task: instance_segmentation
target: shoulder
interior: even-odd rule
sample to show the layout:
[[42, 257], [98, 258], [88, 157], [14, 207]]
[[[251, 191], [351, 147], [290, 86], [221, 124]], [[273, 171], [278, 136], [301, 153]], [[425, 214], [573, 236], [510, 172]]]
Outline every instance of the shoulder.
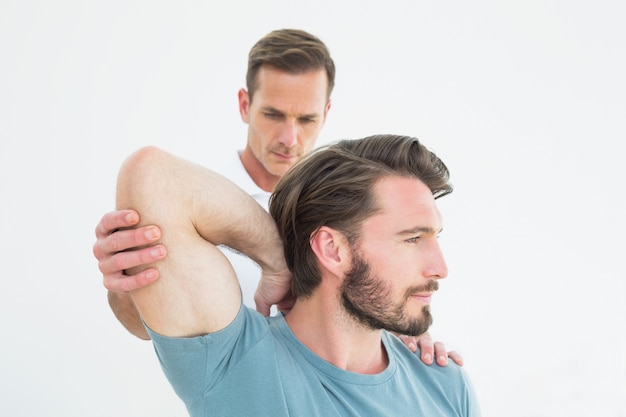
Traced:
[[404, 345], [400, 339], [385, 331], [385, 337], [389, 345], [390, 355], [397, 362], [401, 379], [407, 384], [415, 386], [418, 392], [427, 393], [429, 397], [438, 399], [440, 405], [445, 404], [455, 410], [465, 410], [463, 415], [479, 416], [480, 412], [476, 395], [472, 382], [464, 369], [451, 360], [446, 367], [435, 364], [428, 365], [421, 361], [419, 352], [412, 352]]
[[384, 333], [386, 341], [394, 356], [398, 361], [410, 365], [415, 371], [434, 379], [441, 379], [450, 382], [451, 380], [462, 383], [465, 378], [463, 369], [451, 360], [446, 366], [441, 366], [434, 362], [430, 365], [425, 364], [421, 359], [419, 350], [415, 352], [410, 351], [399, 338], [386, 331]]
[[147, 326], [145, 326], [154, 344], [165, 348], [177, 350], [186, 349], [192, 349], [195, 347], [205, 347], [208, 345], [217, 345], [231, 341], [235, 341], [241, 339], [254, 339], [263, 337], [269, 332], [268, 320], [259, 313], [248, 307], [242, 304], [242, 305], [234, 320], [225, 328], [217, 332], [191, 337], [170, 337], [161, 335], [155, 332]]

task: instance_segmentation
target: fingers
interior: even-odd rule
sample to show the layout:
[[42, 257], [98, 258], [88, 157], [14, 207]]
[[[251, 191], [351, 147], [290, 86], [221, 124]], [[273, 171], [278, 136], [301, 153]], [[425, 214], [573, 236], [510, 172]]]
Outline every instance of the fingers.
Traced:
[[103, 283], [106, 289], [113, 292], [122, 293], [128, 292], [145, 286], [155, 281], [158, 277], [158, 271], [154, 268], [149, 268], [133, 275], [125, 275], [121, 272], [104, 276]]
[[156, 226], [151, 225], [138, 228], [139, 229], [117, 230], [107, 235], [100, 235], [97, 239], [93, 247], [93, 254], [100, 262], [116, 253], [134, 248], [151, 244], [157, 241], [161, 238], [161, 230]]
[[256, 306], [256, 310], [265, 317], [268, 317], [270, 314], [271, 305], [268, 304], [265, 300], [257, 291], [255, 294], [254, 299]]
[[99, 262], [100, 269], [103, 274], [103, 284], [108, 290], [116, 292], [124, 292], [131, 291], [149, 284], [158, 278], [158, 271], [154, 268], [149, 268], [132, 275], [126, 275], [124, 271], [136, 266], [148, 264], [156, 261], [165, 257], [167, 252], [163, 245], [155, 246], [127, 252], [122, 252], [115, 254], [104, 260]]
[[95, 232], [97, 238], [105, 237], [112, 233], [116, 230], [122, 228], [134, 226], [139, 222], [139, 216], [137, 212], [133, 210], [119, 210], [106, 213], [96, 227]]
[[132, 210], [120, 210], [105, 214], [97, 226], [95, 231], [97, 239], [93, 247], [93, 253], [98, 261], [98, 266], [103, 275], [103, 285], [109, 290], [115, 292], [127, 292], [147, 285], [158, 278], [158, 271], [154, 268], [149, 268], [131, 275], [126, 275], [125, 271], [137, 267], [149, 264], [164, 258], [167, 253], [166, 249], [163, 245], [147, 246], [156, 242], [161, 238], [161, 231], [156, 225], [145, 226], [135, 229], [124, 229], [136, 225], [139, 221], [139, 214]]
[[158, 241], [161, 237], [161, 232], [159, 228], [153, 225], [141, 227], [136, 229], [119, 230], [117, 229], [135, 226], [139, 220], [138, 214], [131, 210], [121, 210], [105, 214], [96, 228], [96, 235], [97, 239], [93, 247], [93, 253], [99, 262], [99, 268], [104, 275], [113, 274], [137, 266], [146, 264], [161, 259], [165, 256], [165, 247], [146, 248], [128, 252], [124, 251], [152, 244]]
[[162, 259], [166, 256], [167, 251], [164, 245], [156, 245], [130, 251], [119, 252], [115, 253], [109, 252], [99, 258], [98, 267], [104, 276], [122, 273], [126, 270], [139, 266], [147, 265]]
[[138, 213], [132, 210], [120, 210], [106, 213], [95, 228], [96, 241], [93, 247], [93, 254], [100, 262], [116, 252], [134, 247], [131, 240], [136, 239], [141, 236], [135, 236], [132, 234], [137, 232], [130, 231], [117, 231], [120, 229], [131, 227], [135, 225], [139, 222], [139, 217]]
[[276, 304], [278, 311], [285, 312], [289, 312], [295, 303], [295, 297], [291, 291], [290, 283], [291, 281], [291, 273], [287, 270], [274, 274], [268, 274], [264, 273], [259, 281], [254, 297], [257, 311], [267, 317], [271, 312], [271, 307]]
[[415, 338], [417, 344], [420, 349], [420, 357], [423, 362], [428, 365], [432, 364], [435, 353], [435, 349], [433, 341], [428, 333], [425, 333]]
[[289, 313], [295, 304], [296, 298], [292, 295], [287, 299], [283, 301], [280, 302], [277, 306], [277, 310], [285, 315]]
[[[420, 358], [425, 364], [430, 365], [433, 363], [433, 358], [436, 358], [436, 363], [440, 366], [448, 366], [448, 359], [453, 360], [458, 366], [463, 366], [463, 359], [459, 353], [454, 351], [447, 352], [445, 346], [442, 342], [434, 342], [428, 333], [425, 333], [417, 337], [399, 335], [400, 338], [411, 351], [415, 352], [418, 346], [420, 349]], [[411, 343], [416, 343], [416, 348], [412, 349]]]
[[448, 355], [446, 351], [446, 349], [443, 343], [439, 342], [435, 342], [434, 344], [434, 348], [436, 360], [438, 365], [443, 366], [447, 366], [448, 362]]
[[410, 351], [415, 352], [417, 351], [417, 340], [416, 338], [412, 336], [402, 335], [397, 335], [400, 339]]
[[448, 351], [448, 358], [452, 360], [459, 366], [463, 366], [463, 359], [461, 355], [458, 352], [454, 351], [450, 351], [449, 353]]

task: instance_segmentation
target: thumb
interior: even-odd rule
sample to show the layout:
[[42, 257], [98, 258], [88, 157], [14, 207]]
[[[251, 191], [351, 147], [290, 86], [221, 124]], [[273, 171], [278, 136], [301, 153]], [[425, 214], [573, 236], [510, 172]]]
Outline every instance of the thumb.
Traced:
[[258, 291], [255, 294], [254, 299], [256, 307], [256, 310], [261, 314], [267, 318], [270, 314], [271, 305], [269, 305]]

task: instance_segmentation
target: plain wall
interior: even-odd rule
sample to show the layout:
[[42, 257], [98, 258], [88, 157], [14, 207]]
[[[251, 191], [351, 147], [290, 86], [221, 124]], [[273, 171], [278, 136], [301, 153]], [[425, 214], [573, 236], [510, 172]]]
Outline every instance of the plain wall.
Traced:
[[327, 43], [337, 64], [337, 79], [329, 118], [318, 143], [379, 133], [415, 135], [447, 161], [456, 191], [440, 201], [446, 229], [441, 238], [451, 272], [434, 298], [432, 337], [461, 352], [479, 396], [485, 417], [626, 416], [626, 309], [624, 160], [626, 97], [625, 4], [620, 1], [322, 1], [209, 2], [191, 1], [0, 1], [0, 257], [2, 269], [0, 281], [0, 414], [6, 416], [170, 416], [187, 414], [161, 372], [151, 344], [129, 336], [111, 313], [92, 249], [95, 226], [103, 214], [113, 209], [116, 174], [125, 157], [142, 145], [156, 145], [201, 164], [219, 168], [223, 160], [245, 144], [246, 129], [237, 112], [237, 90], [244, 86], [247, 53], [255, 41], [273, 29], [292, 27], [311, 31]]

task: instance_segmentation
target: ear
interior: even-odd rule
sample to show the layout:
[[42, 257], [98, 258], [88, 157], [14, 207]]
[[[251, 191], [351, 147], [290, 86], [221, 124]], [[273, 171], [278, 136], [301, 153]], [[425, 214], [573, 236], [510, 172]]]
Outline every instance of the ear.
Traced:
[[342, 277], [346, 265], [350, 260], [348, 254], [351, 253], [347, 249], [347, 242], [343, 234], [334, 229], [324, 226], [311, 236], [310, 241], [311, 248], [316, 255], [321, 268], [326, 269], [336, 276]]
[[250, 104], [248, 92], [242, 87], [238, 92], [238, 100], [239, 110], [241, 118], [244, 123], [249, 123], [249, 108]]
[[323, 122], [325, 123], [327, 116], [329, 109], [330, 111], [331, 105], [331, 99], [328, 99], [328, 101], [325, 107], [323, 115]]

